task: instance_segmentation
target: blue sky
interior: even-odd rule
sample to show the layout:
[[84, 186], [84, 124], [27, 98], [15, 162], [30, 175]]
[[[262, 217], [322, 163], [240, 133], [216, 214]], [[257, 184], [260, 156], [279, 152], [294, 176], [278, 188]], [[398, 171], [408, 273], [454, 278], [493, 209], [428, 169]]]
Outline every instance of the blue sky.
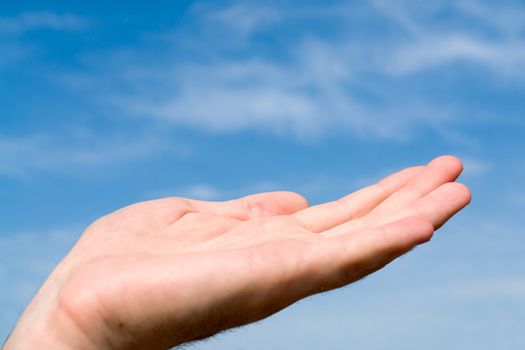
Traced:
[[284, 189], [301, 192], [314, 203], [337, 198], [400, 168], [425, 162], [438, 154], [453, 153], [464, 159], [466, 171], [461, 180], [472, 188], [473, 204], [436, 235], [432, 242], [397, 261], [383, 271], [345, 289], [308, 299], [269, 319], [196, 345], [194, 349], [380, 349], [484, 349], [525, 347], [522, 330], [525, 319], [525, 238], [521, 221], [525, 199], [525, 15], [525, 7], [521, 1], [374, 1], [208, 1], [142, 2], [19, 1], [0, 4], [0, 310], [0, 337], [5, 337], [39, 285], [91, 221], [130, 202], [172, 195], [219, 200], [261, 191]]

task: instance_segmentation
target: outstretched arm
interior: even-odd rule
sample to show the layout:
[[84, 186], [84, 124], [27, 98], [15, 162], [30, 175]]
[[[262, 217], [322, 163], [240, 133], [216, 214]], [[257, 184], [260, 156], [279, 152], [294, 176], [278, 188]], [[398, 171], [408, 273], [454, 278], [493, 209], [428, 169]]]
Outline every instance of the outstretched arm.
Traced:
[[164, 349], [264, 318], [307, 296], [347, 285], [379, 269], [417, 245], [429, 241], [434, 231], [471, 200], [467, 187], [454, 182], [462, 170], [461, 162], [456, 158], [444, 155], [425, 166], [409, 168], [392, 175], [375, 184], [333, 202], [310, 206], [302, 196], [288, 192], [263, 193], [224, 202], [209, 202], [178, 198], [169, 198], [135, 204], [101, 218], [89, 227], [71, 251], [52, 273], [23, 314], [5, 346], [5, 350], [24, 349]]

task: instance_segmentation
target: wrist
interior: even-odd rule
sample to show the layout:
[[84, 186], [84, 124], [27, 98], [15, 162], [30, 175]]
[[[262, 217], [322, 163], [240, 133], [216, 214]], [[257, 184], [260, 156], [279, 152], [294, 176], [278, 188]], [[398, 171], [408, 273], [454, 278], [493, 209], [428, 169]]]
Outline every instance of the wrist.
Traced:
[[87, 338], [80, 331], [72, 321], [68, 319], [67, 314], [62, 311], [59, 293], [60, 289], [60, 278], [55, 277], [58, 273], [55, 271], [44, 284], [26, 308], [17, 322], [13, 330], [1, 350], [36, 349], [48, 349], [59, 350], [82, 349], [88, 350], [94, 348]]

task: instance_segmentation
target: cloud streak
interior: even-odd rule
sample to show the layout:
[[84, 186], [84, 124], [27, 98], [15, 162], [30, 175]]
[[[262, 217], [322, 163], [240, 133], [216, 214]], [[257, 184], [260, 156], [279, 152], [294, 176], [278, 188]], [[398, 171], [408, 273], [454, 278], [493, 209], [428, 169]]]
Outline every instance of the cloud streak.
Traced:
[[46, 29], [58, 31], [73, 31], [85, 29], [89, 26], [89, 21], [83, 17], [69, 13], [60, 14], [49, 11], [42, 11], [38, 12], [27, 12], [14, 17], [0, 17], [0, 34], [14, 34], [19, 35], [30, 31]]

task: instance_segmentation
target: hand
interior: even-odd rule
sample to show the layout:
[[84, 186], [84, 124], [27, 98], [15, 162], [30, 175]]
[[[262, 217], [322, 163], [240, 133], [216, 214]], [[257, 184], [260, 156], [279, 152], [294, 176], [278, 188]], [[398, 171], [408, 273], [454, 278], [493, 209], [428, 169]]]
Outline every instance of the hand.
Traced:
[[453, 157], [445, 156], [436, 159], [424, 167], [408, 168], [384, 179], [378, 183], [333, 202], [309, 207], [303, 196], [288, 192], [263, 193], [225, 202], [209, 202], [178, 198], [170, 198], [140, 203], [124, 208], [100, 219], [89, 227], [72, 250], [54, 271], [24, 313], [4, 349], [164, 349], [264, 318], [307, 296], [349, 284], [377, 270], [415, 246], [430, 240], [433, 232], [471, 200], [467, 187], [454, 182], [462, 170], [461, 162]]

